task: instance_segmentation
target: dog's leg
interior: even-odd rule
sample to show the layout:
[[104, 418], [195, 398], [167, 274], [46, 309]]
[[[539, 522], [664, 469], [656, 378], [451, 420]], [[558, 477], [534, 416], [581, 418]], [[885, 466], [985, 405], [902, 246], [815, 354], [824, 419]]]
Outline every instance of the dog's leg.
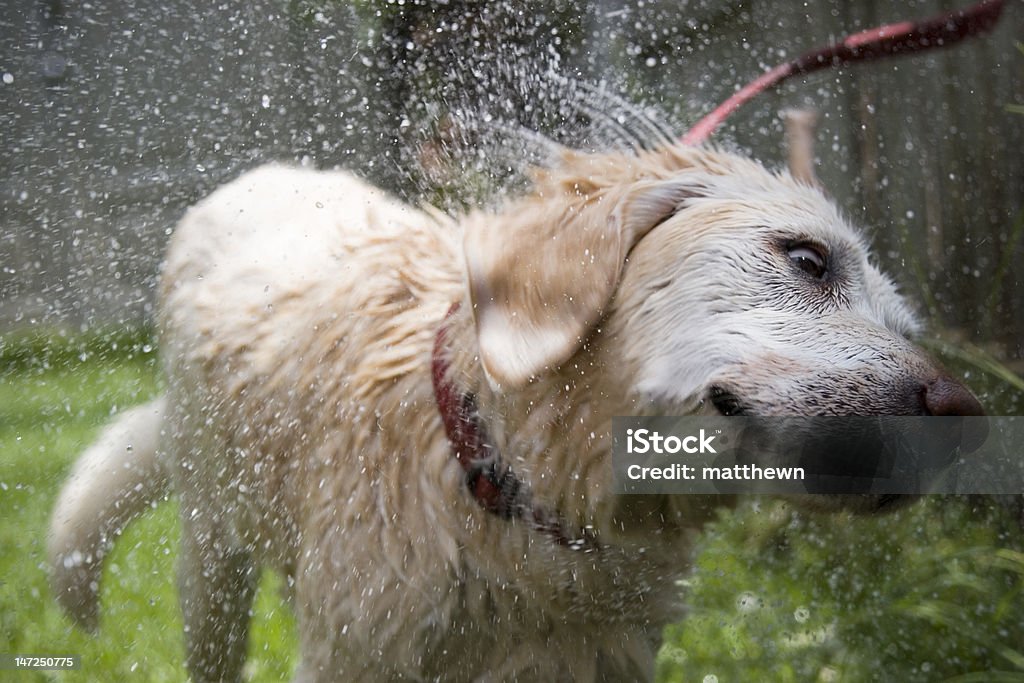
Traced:
[[[179, 571], [179, 594], [184, 622], [187, 666], [193, 681], [241, 681], [246, 650], [251, 606], [257, 583], [258, 573], [250, 552], [232, 546], [224, 530], [222, 520], [203, 518], [204, 508], [190, 506], [183, 496], [182, 504], [183, 532]], [[198, 516], [192, 516], [193, 511], [199, 511]]]
[[[190, 678], [195, 683], [222, 681], [241, 681], [246, 652], [250, 613], [259, 575], [251, 547], [239, 536], [238, 518], [245, 504], [232, 478], [238, 471], [227, 439], [219, 428], [218, 418], [223, 408], [214, 392], [203, 389], [202, 377], [176, 376], [171, 374], [167, 393], [168, 415], [164, 453], [174, 490], [178, 492], [181, 538], [178, 562], [178, 596], [183, 619], [186, 663]], [[169, 357], [183, 357], [170, 343], [164, 348]]]

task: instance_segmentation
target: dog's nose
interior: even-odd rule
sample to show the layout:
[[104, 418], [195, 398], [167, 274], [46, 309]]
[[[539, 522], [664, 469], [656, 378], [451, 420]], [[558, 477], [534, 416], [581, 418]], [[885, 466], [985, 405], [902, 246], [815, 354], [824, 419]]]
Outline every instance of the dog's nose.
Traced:
[[[946, 376], [940, 376], [924, 384], [922, 399], [925, 414], [933, 416], [958, 417], [985, 416], [985, 410], [978, 400], [966, 387]], [[951, 443], [960, 445], [963, 453], [972, 453], [980, 448], [987, 438], [989, 431], [987, 419], [975, 419], [944, 424], [936, 427]]]
[[946, 376], [940, 376], [924, 384], [922, 399], [926, 414], [934, 416], [981, 416], [986, 415], [984, 409], [978, 400], [969, 390], [959, 383]]

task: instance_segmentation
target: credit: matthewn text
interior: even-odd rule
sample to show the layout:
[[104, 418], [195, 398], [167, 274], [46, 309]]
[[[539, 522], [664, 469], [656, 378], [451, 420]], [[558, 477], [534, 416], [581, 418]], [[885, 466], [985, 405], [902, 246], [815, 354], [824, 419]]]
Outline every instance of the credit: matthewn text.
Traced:
[[1024, 443], [1024, 417], [876, 416], [776, 417], [737, 416], [615, 417], [612, 422], [612, 460], [615, 491], [626, 494], [707, 494], [730, 493], [796, 494], [918, 494], [937, 493], [1004, 495], [1024, 495], [1024, 464], [1020, 444]]

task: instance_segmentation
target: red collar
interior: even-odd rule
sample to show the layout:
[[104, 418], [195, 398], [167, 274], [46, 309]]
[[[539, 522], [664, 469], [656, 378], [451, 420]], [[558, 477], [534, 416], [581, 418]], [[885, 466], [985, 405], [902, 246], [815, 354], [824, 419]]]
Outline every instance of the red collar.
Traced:
[[[529, 487], [515, 475], [510, 466], [503, 462], [497, 449], [490, 440], [485, 425], [481, 422], [475, 395], [470, 392], [460, 392], [451, 381], [449, 375], [449, 361], [445, 354], [447, 331], [443, 322], [436, 336], [431, 360], [434, 395], [444, 427], [454, 455], [465, 473], [467, 487], [481, 508], [504, 519], [524, 519], [558, 544], [577, 550], [595, 550], [599, 548], [594, 532], [587, 527], [580, 533], [570, 534], [557, 513], [532, 504]], [[445, 323], [458, 309], [460, 304], [456, 301], [445, 316]]]

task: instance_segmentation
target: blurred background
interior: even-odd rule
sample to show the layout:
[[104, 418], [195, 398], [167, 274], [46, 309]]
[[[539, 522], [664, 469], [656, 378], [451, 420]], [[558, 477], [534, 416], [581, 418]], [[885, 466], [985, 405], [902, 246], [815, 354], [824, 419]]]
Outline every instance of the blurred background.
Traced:
[[[868, 0], [803, 3], [732, 0], [510, 3], [306, 0], [90, 3], [67, 0], [7, 0], [0, 9], [0, 203], [0, 330], [36, 324], [80, 326], [144, 320], [150, 314], [154, 278], [168, 232], [185, 207], [249, 166], [272, 159], [352, 168], [406, 197], [436, 198], [440, 187], [459, 205], [488, 199], [479, 190], [500, 187], [512, 162], [521, 168], [534, 131], [567, 144], [596, 147], [651, 136], [647, 120], [679, 135], [737, 88], [773, 65], [847, 34], [891, 21], [924, 17], [959, 6], [957, 2]], [[979, 344], [1018, 370], [1024, 336], [1024, 238], [1021, 225], [1024, 202], [1024, 52], [1024, 6], [1010, 1], [995, 33], [945, 49], [799, 77], [741, 109], [712, 140], [776, 165], [783, 161], [780, 109], [806, 106], [820, 113], [817, 143], [821, 179], [849, 215], [872, 235], [882, 261], [937, 327]], [[503, 143], [513, 154], [472, 154]]]
[[[150, 1], [3, 0], [0, 17], [0, 653], [83, 654], [82, 680], [184, 680], [180, 624], [172, 580], [178, 535], [173, 500], [132, 526], [117, 545], [104, 576], [102, 634], [95, 639], [72, 628], [49, 597], [43, 548], [47, 516], [68, 466], [111, 414], [160, 392], [151, 323], [155, 285], [165, 242], [185, 208], [246, 169], [274, 159], [317, 167], [347, 166], [410, 201], [430, 201], [451, 212], [493, 203], [523, 185], [526, 165], [545, 162], [556, 144], [592, 149], [641, 147], [682, 133], [741, 86], [777, 64], [846, 35], [891, 21], [923, 18], [967, 4], [971, 0], [856, 1], [668, 0], [513, 3], [309, 0]], [[1024, 400], [1024, 1], [1010, 0], [994, 32], [948, 48], [800, 76], [752, 101], [728, 120], [711, 141], [776, 166], [786, 165], [781, 110], [803, 107], [817, 112], [817, 172], [825, 188], [874, 243], [878, 259], [919, 309], [930, 330], [922, 341], [974, 389], [993, 414], [1022, 414]], [[1024, 537], [1021, 498], [932, 498], [883, 518], [815, 517], [796, 513], [783, 502], [753, 499], [721, 517], [703, 536], [685, 592], [690, 615], [668, 630], [658, 666], [661, 681], [1024, 681]], [[278, 590], [283, 579], [267, 575], [258, 599], [246, 675], [252, 681], [286, 680], [294, 662], [296, 629]]]

